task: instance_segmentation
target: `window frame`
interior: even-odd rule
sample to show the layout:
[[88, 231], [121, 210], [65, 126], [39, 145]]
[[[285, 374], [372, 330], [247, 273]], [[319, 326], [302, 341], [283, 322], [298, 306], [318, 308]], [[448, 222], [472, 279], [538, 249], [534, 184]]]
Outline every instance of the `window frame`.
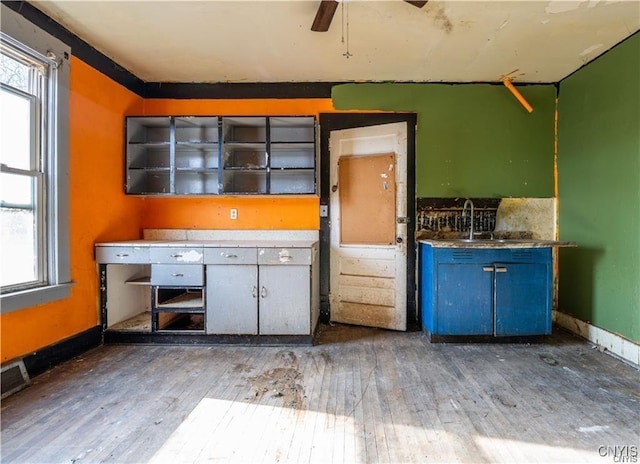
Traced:
[[70, 47], [4, 5], [1, 5], [1, 25], [0, 40], [37, 58], [43, 58], [51, 63], [50, 69], [54, 70], [47, 80], [47, 106], [40, 109], [40, 120], [46, 119], [47, 125], [39, 127], [41, 140], [39, 149], [44, 151], [40, 157], [45, 187], [41, 198], [36, 199], [42, 202], [40, 210], [44, 228], [42, 237], [46, 242], [46, 262], [42, 264], [45, 282], [37, 287], [27, 288], [14, 287], [0, 294], [0, 310], [2, 314], [70, 297], [72, 284], [70, 276], [69, 228], [68, 127], [69, 106], [68, 99], [69, 91]]
[[[22, 210], [31, 209], [26, 206], [31, 206], [36, 219], [36, 255], [37, 259], [35, 279], [1, 287], [0, 292], [9, 293], [46, 286], [48, 282], [49, 271], [48, 266], [48, 247], [46, 216], [46, 197], [47, 185], [45, 172], [47, 163], [43, 156], [46, 152], [46, 142], [43, 138], [47, 122], [43, 114], [42, 107], [48, 107], [48, 85], [43, 85], [48, 79], [52, 65], [42, 57], [35, 56], [27, 50], [20, 49], [14, 44], [8, 43], [10, 52], [9, 56], [16, 54], [16, 59], [33, 68], [30, 73], [29, 79], [31, 88], [27, 91], [8, 84], [0, 83], [0, 89], [5, 92], [28, 101], [30, 109], [29, 167], [8, 166], [0, 163], [0, 172], [31, 179], [33, 196], [31, 205], [20, 205], [4, 204], [3, 208]], [[42, 66], [46, 67], [47, 77], [40, 76], [41, 70], [36, 70]], [[3, 42], [7, 42], [4, 36], [0, 36]]]

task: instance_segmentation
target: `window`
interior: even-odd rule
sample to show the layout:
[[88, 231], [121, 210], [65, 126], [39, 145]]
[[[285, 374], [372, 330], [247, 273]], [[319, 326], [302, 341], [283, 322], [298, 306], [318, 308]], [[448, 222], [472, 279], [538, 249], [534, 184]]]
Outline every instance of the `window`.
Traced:
[[45, 237], [45, 216], [43, 212], [43, 200], [46, 196], [45, 164], [42, 155], [46, 153], [46, 141], [39, 135], [46, 132], [46, 119], [42, 117], [42, 108], [46, 108], [48, 99], [46, 81], [52, 73], [46, 62], [33, 58], [2, 42], [0, 46], [0, 105], [2, 109], [0, 116], [0, 234], [3, 258], [0, 267], [0, 281], [3, 291], [36, 287], [46, 282], [47, 243]]
[[67, 194], [67, 123], [68, 47], [44, 31], [37, 29], [25, 19], [2, 5], [2, 31], [0, 35], [0, 282], [2, 312], [23, 308], [69, 296], [69, 286]]

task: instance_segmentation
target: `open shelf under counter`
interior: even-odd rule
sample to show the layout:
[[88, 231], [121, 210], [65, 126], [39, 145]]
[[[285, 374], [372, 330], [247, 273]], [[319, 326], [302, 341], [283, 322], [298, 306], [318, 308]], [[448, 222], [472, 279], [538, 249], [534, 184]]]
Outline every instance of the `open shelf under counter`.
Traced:
[[[181, 312], [204, 312], [204, 298], [202, 289], [196, 291], [186, 291], [161, 302], [156, 301], [156, 309], [162, 311], [173, 310], [177, 310]], [[161, 292], [160, 288], [156, 291]]]
[[143, 332], [151, 333], [151, 325], [152, 317], [150, 311], [145, 311], [125, 320], [119, 322], [109, 327], [107, 330], [112, 331]]
[[129, 279], [125, 281], [125, 284], [132, 285], [137, 285], [150, 286], [151, 284], [151, 279], [150, 275], [144, 275], [146, 276], [134, 277]]

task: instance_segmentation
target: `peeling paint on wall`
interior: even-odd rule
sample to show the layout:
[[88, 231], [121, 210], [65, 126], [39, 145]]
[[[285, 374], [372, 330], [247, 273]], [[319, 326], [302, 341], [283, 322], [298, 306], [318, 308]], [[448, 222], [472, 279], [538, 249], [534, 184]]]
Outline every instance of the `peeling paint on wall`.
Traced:
[[[422, 232], [421, 236], [438, 237], [446, 237], [450, 234], [464, 233], [470, 229], [470, 219], [468, 214], [463, 216], [462, 212], [465, 199], [461, 198], [452, 199], [440, 198], [418, 198], [416, 216], [417, 230]], [[496, 213], [500, 199], [484, 199], [474, 198], [474, 231], [481, 233], [490, 233], [495, 229]]]
[[556, 200], [553, 198], [503, 198], [497, 211], [495, 232], [530, 232], [533, 239], [552, 240], [556, 240]]

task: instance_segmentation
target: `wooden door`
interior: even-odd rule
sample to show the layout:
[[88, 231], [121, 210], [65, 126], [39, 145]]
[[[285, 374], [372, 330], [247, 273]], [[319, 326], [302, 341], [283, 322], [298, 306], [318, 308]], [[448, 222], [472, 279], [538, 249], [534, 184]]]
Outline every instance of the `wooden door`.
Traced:
[[331, 321], [400, 330], [406, 330], [407, 228], [406, 218], [407, 190], [406, 178], [407, 132], [406, 122], [334, 131], [330, 134], [331, 189], [330, 202], [331, 216], [330, 307]]

